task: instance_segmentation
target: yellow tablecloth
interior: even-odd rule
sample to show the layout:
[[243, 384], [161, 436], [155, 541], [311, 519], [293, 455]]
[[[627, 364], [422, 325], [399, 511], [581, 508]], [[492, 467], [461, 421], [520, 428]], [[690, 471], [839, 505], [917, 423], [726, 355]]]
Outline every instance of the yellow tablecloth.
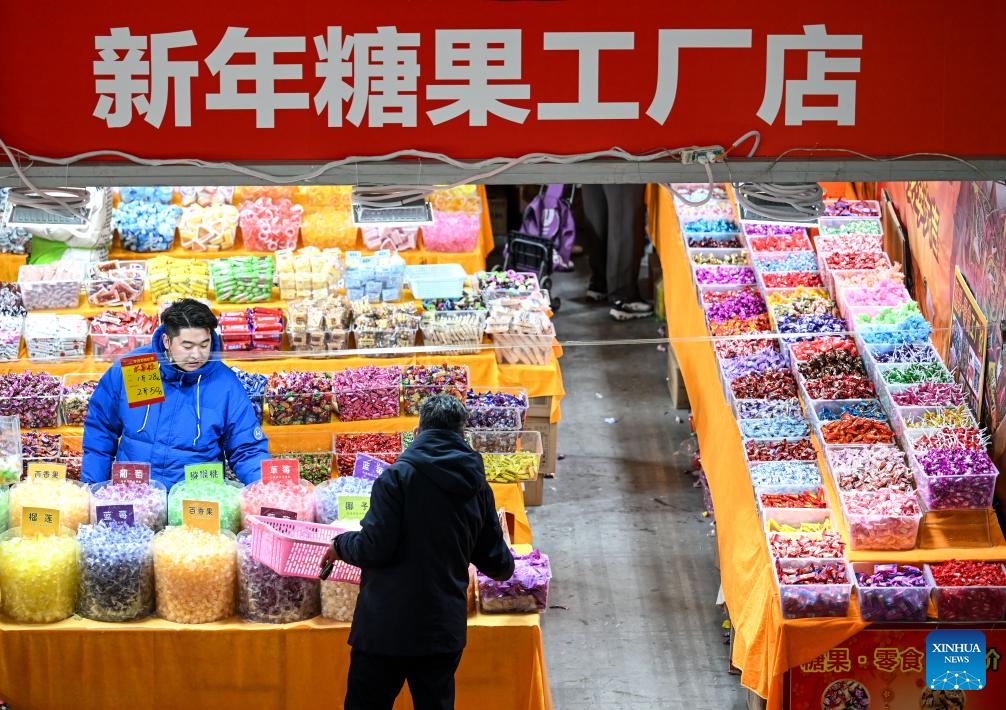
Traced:
[[[0, 697], [16, 710], [104, 710], [127, 708], [138, 710], [175, 710], [179, 708], [258, 708], [299, 710], [342, 707], [349, 661], [349, 624], [316, 619], [291, 625], [248, 624], [236, 618], [217, 623], [187, 626], [152, 618], [129, 624], [110, 624], [74, 619], [48, 625], [0, 624]], [[457, 707], [490, 710], [549, 710], [552, 706], [543, 651], [538, 615], [475, 615], [469, 618], [468, 643], [456, 676]], [[394, 707], [398, 710], [413, 708], [406, 688]]]
[[[866, 627], [854, 602], [847, 618], [786, 620], [782, 618], [780, 600], [745, 461], [740, 435], [720, 382], [714, 354], [692, 279], [684, 243], [680, 234], [670, 194], [664, 189], [651, 185], [648, 198], [651, 230], [662, 265], [669, 334], [687, 388], [702, 458], [702, 466], [709, 483], [716, 514], [722, 588], [736, 633], [732, 661], [742, 672], [742, 684], [768, 700], [768, 710], [782, 708], [782, 677], [787, 669], [808, 662]], [[850, 561], [900, 561], [929, 562], [955, 558], [986, 560], [1006, 560], [1006, 543], [993, 513], [988, 513], [993, 534], [993, 547], [954, 547], [949, 540], [937, 540], [934, 549], [918, 549], [906, 552], [847, 552]], [[831, 501], [839, 500], [829, 476], [824, 476]], [[836, 513], [841, 534], [849, 540], [840, 511]]]

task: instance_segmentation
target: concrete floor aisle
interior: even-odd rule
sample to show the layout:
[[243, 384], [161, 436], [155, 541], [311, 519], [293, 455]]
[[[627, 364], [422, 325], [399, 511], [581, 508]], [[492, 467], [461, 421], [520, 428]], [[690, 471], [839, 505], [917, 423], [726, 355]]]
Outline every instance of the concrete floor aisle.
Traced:
[[[651, 344], [567, 347], [562, 363], [566, 389], [558, 440], [560, 457], [556, 479], [545, 480], [545, 506], [529, 509], [537, 544], [552, 557], [553, 575], [549, 604], [567, 609], [552, 608], [543, 616], [543, 635], [553, 697], [557, 709], [649, 710], [681, 708], [745, 708], [738, 677], [727, 674], [727, 650], [721, 635], [721, 613], [715, 605], [718, 581], [711, 525], [702, 515], [701, 490], [693, 487], [693, 477], [676, 468], [671, 458], [688, 433], [687, 413], [672, 410], [665, 381], [666, 355]], [[608, 317], [607, 307], [584, 303], [585, 278], [579, 274], [557, 274], [555, 292], [564, 300], [555, 320], [560, 341], [657, 337], [658, 322], [653, 318], [617, 324]], [[587, 267], [578, 259], [578, 272]]]

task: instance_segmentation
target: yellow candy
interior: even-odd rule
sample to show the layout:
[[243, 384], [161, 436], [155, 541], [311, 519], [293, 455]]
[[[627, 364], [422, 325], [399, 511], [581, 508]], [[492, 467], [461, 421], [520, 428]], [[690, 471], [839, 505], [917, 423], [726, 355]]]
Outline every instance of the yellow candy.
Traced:
[[348, 186], [299, 186], [294, 188], [293, 201], [305, 207], [331, 207], [350, 210], [352, 187]]
[[301, 237], [305, 246], [313, 246], [327, 248], [337, 247], [346, 250], [351, 250], [356, 247], [358, 239], [358, 228], [352, 221], [352, 216], [348, 209], [315, 208], [305, 210], [301, 228]]
[[208, 298], [209, 290], [209, 270], [208, 263], [198, 259], [182, 259], [162, 256], [150, 259], [147, 263], [148, 282], [152, 298], [155, 302], [163, 298], [176, 297]]
[[470, 214], [481, 212], [481, 204], [476, 185], [464, 185], [444, 190], [437, 190], [430, 195], [430, 201], [435, 210], [446, 212], [464, 212]]
[[20, 525], [23, 507], [35, 507], [59, 509], [61, 524], [75, 533], [79, 525], [90, 522], [90, 491], [87, 485], [75, 480], [52, 480], [40, 479], [34, 481], [28, 480], [22, 481], [11, 488], [9, 495], [9, 527], [14, 527]]
[[18, 622], [35, 623], [49, 623], [65, 619], [74, 613], [78, 588], [79, 570], [79, 545], [69, 529], [62, 527], [59, 535], [20, 538], [20, 528], [13, 528], [0, 536], [0, 598], [4, 614]]
[[211, 622], [229, 617], [234, 613], [237, 567], [235, 537], [228, 532], [213, 534], [194, 528], [178, 526], [167, 528], [156, 536], [153, 544], [157, 613], [162, 618], [179, 623], [197, 624]]
[[766, 300], [769, 305], [778, 305], [788, 303], [791, 301], [802, 298], [809, 298], [826, 300], [830, 300], [830, 297], [824, 289], [804, 287], [801, 286], [791, 290], [783, 291], [776, 291], [769, 293]]
[[199, 252], [229, 250], [235, 243], [239, 212], [235, 206], [227, 204], [204, 206], [194, 203], [185, 208], [178, 226], [182, 249]]

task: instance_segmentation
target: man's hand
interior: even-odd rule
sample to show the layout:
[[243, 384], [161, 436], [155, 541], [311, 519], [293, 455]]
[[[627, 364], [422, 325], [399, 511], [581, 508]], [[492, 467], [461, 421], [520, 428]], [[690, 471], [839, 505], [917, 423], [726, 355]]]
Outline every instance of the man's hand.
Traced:
[[335, 540], [334, 538], [320, 564], [321, 570], [322, 571], [329, 568], [341, 559], [336, 548]]

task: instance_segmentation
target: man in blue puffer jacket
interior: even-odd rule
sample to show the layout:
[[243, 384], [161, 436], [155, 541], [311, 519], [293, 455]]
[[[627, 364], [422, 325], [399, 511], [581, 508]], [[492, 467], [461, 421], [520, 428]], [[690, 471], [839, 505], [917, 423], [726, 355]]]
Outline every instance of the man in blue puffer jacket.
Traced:
[[118, 361], [103, 375], [90, 401], [84, 429], [82, 479], [91, 483], [109, 480], [112, 461], [150, 462], [152, 477], [168, 487], [183, 479], [185, 464], [227, 460], [239, 479], [246, 484], [260, 479], [260, 462], [270, 458], [267, 440], [240, 381], [219, 359], [220, 345], [216, 331], [217, 319], [206, 305], [191, 299], [183, 299], [164, 310], [150, 347], [136, 349], [130, 355], [157, 353], [166, 401], [129, 409], [124, 389], [122, 371]]

